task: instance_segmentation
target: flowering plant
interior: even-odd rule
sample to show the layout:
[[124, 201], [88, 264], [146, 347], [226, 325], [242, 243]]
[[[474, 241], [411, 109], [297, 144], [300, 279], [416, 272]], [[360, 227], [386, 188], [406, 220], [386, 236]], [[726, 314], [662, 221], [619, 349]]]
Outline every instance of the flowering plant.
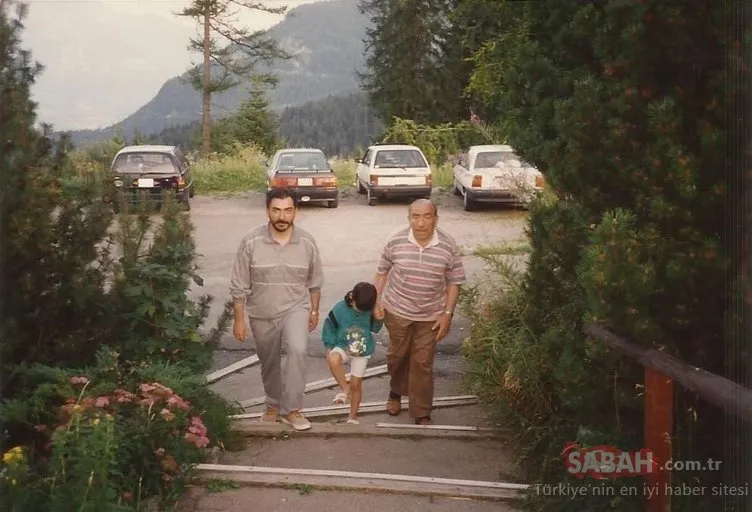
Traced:
[[[133, 506], [148, 496], [169, 497], [187, 477], [190, 466], [204, 460], [211, 442], [208, 428], [191, 403], [169, 387], [159, 382], [143, 382], [128, 389], [114, 386], [96, 387], [87, 376], [75, 375], [61, 383], [62, 400], [50, 422], [45, 421], [34, 427], [38, 442], [34, 445], [14, 447], [3, 454], [0, 469], [0, 492], [10, 497], [11, 510], [23, 510], [39, 505], [40, 498], [56, 503], [80, 504], [82, 510], [104, 510], [116, 503]], [[32, 464], [36, 469], [36, 478], [30, 470]]]

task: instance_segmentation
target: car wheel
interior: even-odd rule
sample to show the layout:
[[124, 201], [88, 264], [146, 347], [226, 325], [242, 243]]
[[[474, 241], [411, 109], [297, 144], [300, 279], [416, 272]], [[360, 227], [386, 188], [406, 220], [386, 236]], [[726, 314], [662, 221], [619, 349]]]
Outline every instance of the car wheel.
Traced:
[[338, 206], [338, 198], [335, 199], [330, 201], [328, 201], [327, 206], [329, 208], [337, 208]]
[[462, 194], [458, 183], [456, 179], [454, 181], [454, 189], [453, 191], [454, 195], [459, 196], [463, 195]]
[[366, 189], [363, 187], [359, 178], [356, 178], [356, 189], [359, 194], [364, 194], [366, 193]]
[[195, 194], [195, 185], [191, 185], [190, 189], [189, 190], [189, 198], [193, 198]]
[[190, 202], [188, 198], [187, 198], [182, 201], [183, 212], [184, 211], [189, 211], [191, 210], [191, 206]]
[[367, 188], [367, 195], [368, 205], [371, 206], [375, 206], [376, 204], [376, 197], [372, 194], [371, 187]]
[[475, 203], [470, 197], [466, 190], [464, 196], [463, 200], [464, 210], [467, 211], [471, 211], [475, 210]]

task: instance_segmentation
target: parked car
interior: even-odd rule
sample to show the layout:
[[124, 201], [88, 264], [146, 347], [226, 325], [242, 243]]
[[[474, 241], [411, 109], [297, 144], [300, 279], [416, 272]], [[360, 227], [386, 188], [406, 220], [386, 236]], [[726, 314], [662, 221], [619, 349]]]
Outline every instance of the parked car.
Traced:
[[454, 193], [463, 198], [465, 210], [469, 211], [474, 209], [477, 203], [528, 204], [535, 194], [543, 190], [544, 182], [543, 175], [534, 167], [518, 157], [509, 145], [477, 145], [470, 148], [459, 156], [458, 162], [454, 166]]
[[[121, 193], [126, 195], [126, 200], [131, 204], [136, 204], [144, 194], [160, 205], [164, 198], [164, 194], [173, 194], [175, 199], [183, 204], [185, 211], [190, 210], [190, 198], [194, 196], [195, 185], [193, 181], [190, 162], [178, 147], [165, 145], [135, 145], [122, 148], [114, 157], [111, 166], [111, 171], [115, 185]], [[119, 203], [115, 202], [116, 209]]]
[[362, 159], [358, 160], [356, 180], [357, 191], [362, 194], [366, 194], [369, 205], [374, 206], [378, 198], [385, 197], [412, 197], [417, 198], [430, 197], [432, 189], [432, 170], [423, 152], [416, 146], [404, 144], [377, 144], [369, 147]]
[[290, 189], [296, 196], [301, 203], [326, 203], [329, 208], [338, 208], [339, 193], [337, 179], [323, 151], [313, 148], [288, 148], [277, 151], [269, 162], [267, 172], [267, 190], [282, 187]]

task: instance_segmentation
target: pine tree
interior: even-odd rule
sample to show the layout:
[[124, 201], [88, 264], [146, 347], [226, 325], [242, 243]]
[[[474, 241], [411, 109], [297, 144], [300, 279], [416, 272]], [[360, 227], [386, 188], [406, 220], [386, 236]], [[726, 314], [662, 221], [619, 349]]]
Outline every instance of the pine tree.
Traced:
[[369, 17], [371, 24], [366, 33], [366, 59], [367, 69], [359, 74], [362, 89], [368, 93], [371, 106], [384, 124], [390, 124], [395, 117], [414, 120], [420, 123], [440, 123], [456, 121], [466, 116], [466, 109], [462, 97], [466, 77], [462, 74], [465, 69], [451, 24], [449, 14], [458, 2], [454, 0], [407, 0], [396, 2], [385, 0], [361, 0], [359, 5], [361, 12]]
[[281, 143], [279, 132], [279, 123], [276, 115], [270, 108], [270, 104], [260, 83], [256, 85], [251, 91], [248, 99], [240, 107], [237, 113], [220, 121], [217, 125], [213, 137], [213, 145], [216, 150], [222, 152], [230, 151], [235, 143], [248, 144], [256, 144], [265, 154], [269, 155], [276, 151]]
[[[738, 289], [728, 286], [730, 269], [739, 255], [727, 251], [734, 228], [725, 208], [730, 196], [739, 204], [740, 187], [732, 188], [734, 173], [723, 174], [729, 144], [740, 146], [744, 131], [727, 125], [726, 110], [748, 94], [747, 83], [727, 80], [739, 72], [740, 57], [749, 41], [749, 28], [739, 25], [749, 14], [740, 3], [676, 3], [645, 0], [637, 2], [500, 2], [509, 29], [479, 46], [470, 90], [489, 112], [498, 113], [497, 123], [523, 159], [538, 165], [556, 197], [533, 206], [530, 219], [532, 252], [524, 283], [525, 327], [519, 331], [531, 336], [520, 344], [519, 360], [535, 361], [547, 370], [528, 378], [527, 398], [520, 401], [521, 408], [541, 395], [549, 413], [539, 410], [525, 418], [539, 426], [546, 423], [551, 457], [560, 452], [562, 437], [583, 425], [599, 433], [598, 441], [641, 448], [642, 402], [634, 399], [634, 386], [643, 382], [637, 365], [615, 365], [607, 349], [586, 342], [581, 332], [583, 321], [599, 322], [620, 334], [677, 356], [713, 373], [745, 375], [745, 358], [725, 349], [734, 331], [723, 307], [732, 302]], [[674, 458], [734, 460], [735, 455], [724, 453], [722, 412], [677, 388], [677, 437], [673, 440]], [[701, 474], [705, 486], [732, 474]], [[538, 476], [548, 482], [563, 470], [559, 465]], [[602, 411], [618, 405], [619, 423]]]
[[[73, 359], [80, 360], [93, 355], [101, 329], [96, 320], [107, 308], [103, 296], [105, 273], [94, 265], [102, 248], [97, 245], [104, 239], [113, 216], [109, 208], [101, 199], [101, 190], [89, 183], [73, 180], [66, 156], [69, 144], [65, 137], [54, 147], [48, 128], [36, 129], [35, 104], [31, 101], [30, 88], [41, 69], [20, 46], [26, 7], [7, 1], [0, 3], [0, 151], [0, 285], [2, 291], [0, 307], [0, 361], [5, 365], [39, 362], [61, 365]], [[5, 393], [7, 381], [14, 374], [3, 370], [0, 387]]]
[[251, 77], [264, 80], [268, 85], [276, 84], [276, 79], [272, 74], [258, 72], [258, 64], [269, 64], [279, 59], [285, 60], [291, 57], [289, 53], [281, 49], [277, 42], [267, 36], [264, 31], [250, 31], [240, 25], [237, 16], [240, 11], [253, 11], [274, 14], [283, 14], [287, 7], [268, 7], [259, 2], [250, 2], [242, 0], [195, 0], [178, 15], [195, 19], [201, 28], [201, 37], [191, 40], [190, 48], [201, 53], [203, 58], [202, 67], [191, 69], [190, 80], [192, 85], [202, 92], [202, 152], [205, 156], [210, 149], [212, 119], [211, 114], [211, 95], [239, 86], [242, 80]]

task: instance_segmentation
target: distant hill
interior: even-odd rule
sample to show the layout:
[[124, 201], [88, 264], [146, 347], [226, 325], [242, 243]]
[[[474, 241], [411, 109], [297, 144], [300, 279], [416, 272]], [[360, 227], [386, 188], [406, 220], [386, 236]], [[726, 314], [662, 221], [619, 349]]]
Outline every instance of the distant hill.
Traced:
[[[338, 94], [359, 91], [356, 73], [364, 68], [363, 42], [368, 21], [357, 9], [357, 0], [331, 0], [300, 6], [289, 11], [285, 19], [268, 31], [283, 47], [296, 54], [296, 59], [282, 63], [273, 69], [279, 79], [279, 84], [268, 95], [272, 107], [277, 110]], [[137, 131], [146, 136], [191, 123], [201, 118], [201, 94], [185, 81], [187, 73], [166, 82], [153, 99], [125, 119], [111, 126], [97, 130], [82, 130], [70, 132], [74, 144], [83, 145], [108, 139], [119, 133], [129, 138]], [[229, 91], [213, 95], [213, 117], [222, 117], [235, 112], [247, 96], [247, 88], [242, 85]]]
[[[365, 92], [355, 92], [329, 96], [297, 106], [286, 107], [278, 114], [280, 133], [287, 145], [295, 147], [315, 147], [321, 149], [329, 156], [349, 156], [373, 143], [383, 130], [383, 125], [370, 109]], [[200, 142], [200, 121], [194, 121], [183, 125], [172, 127], [146, 138], [146, 143], [176, 145], [187, 151], [197, 148]]]

